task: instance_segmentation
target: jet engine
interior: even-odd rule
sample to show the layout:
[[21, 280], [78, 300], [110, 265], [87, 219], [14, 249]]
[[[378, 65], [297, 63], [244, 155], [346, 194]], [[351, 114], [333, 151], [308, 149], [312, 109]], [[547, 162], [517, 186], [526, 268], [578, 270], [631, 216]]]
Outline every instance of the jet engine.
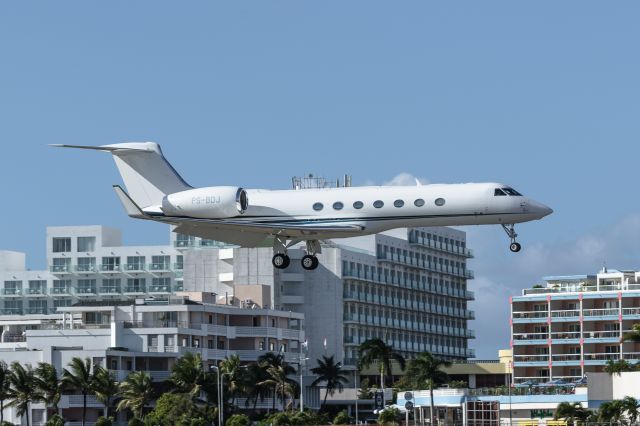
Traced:
[[244, 213], [248, 206], [248, 200], [246, 192], [243, 188], [223, 186], [211, 187], [193, 189], [170, 194], [164, 197], [162, 201], [162, 210], [166, 216], [187, 216], [197, 218], [221, 219], [234, 217]]

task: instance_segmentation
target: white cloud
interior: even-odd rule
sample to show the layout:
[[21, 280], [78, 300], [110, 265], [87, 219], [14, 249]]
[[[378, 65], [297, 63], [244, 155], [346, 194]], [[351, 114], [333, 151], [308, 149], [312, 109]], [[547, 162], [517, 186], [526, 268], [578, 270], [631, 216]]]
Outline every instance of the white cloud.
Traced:
[[427, 184], [429, 180], [422, 178], [418, 178], [411, 174], [406, 172], [401, 172], [390, 180], [383, 183], [384, 186], [412, 186], [416, 185], [416, 179], [422, 184]]
[[542, 277], [551, 275], [594, 274], [600, 270], [605, 262], [609, 269], [637, 269], [640, 265], [640, 214], [625, 217], [603, 230], [592, 232], [570, 241], [554, 242], [535, 241], [531, 239], [523, 245], [523, 251], [517, 254], [508, 253], [506, 236], [492, 227], [461, 228], [467, 232], [468, 245], [476, 252], [476, 258], [471, 261], [470, 268], [475, 270], [476, 279], [470, 282], [470, 289], [475, 291], [476, 300], [472, 302], [470, 308], [476, 310], [476, 319], [470, 326], [476, 330], [477, 339], [470, 344], [477, 349], [477, 356], [482, 358], [495, 357], [497, 349], [508, 347], [509, 343], [509, 296], [520, 295], [522, 290], [542, 281]]

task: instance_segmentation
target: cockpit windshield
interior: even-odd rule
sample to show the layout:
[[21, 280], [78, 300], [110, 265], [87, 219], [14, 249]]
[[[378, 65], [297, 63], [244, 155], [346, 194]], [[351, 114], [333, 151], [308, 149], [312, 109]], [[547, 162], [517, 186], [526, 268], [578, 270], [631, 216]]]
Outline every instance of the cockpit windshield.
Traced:
[[494, 192], [494, 196], [522, 196], [522, 194], [521, 194], [512, 188], [508, 187], [503, 187], [505, 188], [495, 188]]

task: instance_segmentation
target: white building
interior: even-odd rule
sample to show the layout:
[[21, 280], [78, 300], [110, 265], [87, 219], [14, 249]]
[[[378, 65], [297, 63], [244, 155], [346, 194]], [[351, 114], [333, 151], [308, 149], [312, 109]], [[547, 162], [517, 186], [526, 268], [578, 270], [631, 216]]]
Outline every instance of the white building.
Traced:
[[640, 272], [628, 271], [606, 270], [594, 275], [558, 276], [545, 278], [545, 284], [523, 290], [523, 295], [511, 297], [511, 328], [515, 382], [534, 381], [547, 381], [552, 379], [577, 380], [592, 373], [601, 372], [608, 361], [624, 359], [632, 363], [640, 361], [640, 343], [624, 342], [622, 336], [631, 329], [634, 323], [640, 322]]

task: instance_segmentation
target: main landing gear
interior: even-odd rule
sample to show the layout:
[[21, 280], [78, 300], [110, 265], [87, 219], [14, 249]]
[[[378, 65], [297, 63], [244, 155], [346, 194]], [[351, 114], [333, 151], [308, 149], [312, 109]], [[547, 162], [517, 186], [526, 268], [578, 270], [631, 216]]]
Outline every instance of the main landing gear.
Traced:
[[[274, 240], [274, 249], [275, 253], [272, 259], [273, 266], [278, 269], [286, 269], [290, 264], [290, 257], [288, 256], [287, 249], [293, 245], [301, 241], [299, 240], [295, 240], [287, 242], [287, 240], [276, 236]], [[321, 246], [319, 240], [308, 240], [306, 243], [306, 255], [303, 256], [301, 260], [301, 266], [306, 270], [314, 270], [319, 266], [319, 262], [315, 254], [321, 253]]]
[[521, 245], [516, 241], [517, 235], [515, 231], [515, 225], [513, 224], [502, 224], [502, 226], [505, 231], [510, 239], [511, 242], [509, 247], [512, 252], [519, 252], [521, 249]]

